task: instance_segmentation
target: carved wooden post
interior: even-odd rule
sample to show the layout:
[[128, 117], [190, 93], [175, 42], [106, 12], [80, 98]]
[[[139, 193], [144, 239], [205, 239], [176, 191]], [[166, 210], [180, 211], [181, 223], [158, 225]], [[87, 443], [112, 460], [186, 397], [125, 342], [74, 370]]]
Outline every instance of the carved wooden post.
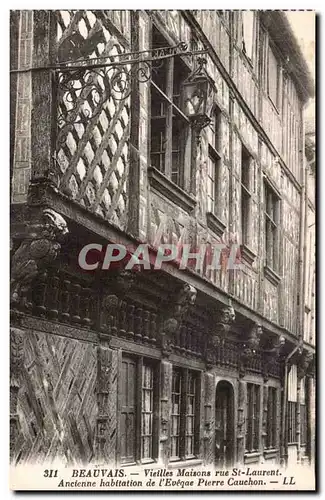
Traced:
[[134, 312], [135, 306], [133, 305], [128, 306], [127, 323], [128, 321], [127, 330], [127, 337], [132, 340], [134, 337]]
[[262, 333], [262, 327], [258, 324], [254, 324], [248, 333], [247, 338], [243, 344], [240, 352], [239, 361], [239, 376], [244, 378], [248, 363], [252, 362], [255, 358], [260, 345], [260, 341]]
[[50, 300], [51, 306], [49, 312], [51, 319], [56, 320], [57, 320], [58, 316], [58, 311], [59, 307], [58, 303], [59, 297], [59, 290], [60, 282], [59, 277], [56, 275], [51, 277], [51, 289], [50, 287], [51, 294]]
[[135, 340], [141, 341], [142, 340], [143, 330], [143, 309], [140, 307], [136, 309], [135, 324]]
[[84, 324], [88, 325], [88, 326], [92, 323], [90, 316], [90, 307], [91, 293], [91, 289], [89, 288], [83, 288], [82, 293], [83, 291], [83, 299], [84, 297], [83, 304], [83, 317], [82, 319]]
[[118, 297], [115, 295], [105, 295], [102, 301], [100, 315], [100, 324], [99, 326], [100, 330], [108, 335], [114, 335], [116, 332], [115, 322], [118, 305]]
[[206, 465], [214, 463], [215, 457], [215, 441], [214, 437], [215, 431], [215, 379], [214, 374], [210, 373], [204, 373], [204, 383], [205, 387], [204, 394], [204, 456], [204, 462]]
[[118, 351], [101, 345], [97, 347], [98, 373], [98, 389], [97, 393], [98, 409], [96, 439], [96, 453], [98, 464], [115, 465], [116, 461], [117, 416], [117, 386], [118, 364]]
[[[50, 177], [53, 172], [52, 162], [54, 121], [56, 115], [54, 111], [52, 74], [50, 69], [43, 69], [32, 73], [32, 101], [31, 124], [32, 173], [32, 178], [41, 178]], [[55, 37], [55, 13], [47, 10], [33, 10], [33, 66], [46, 67], [53, 63], [54, 55], [52, 52], [56, 44], [54, 43]]]
[[64, 320], [65, 321], [69, 321], [70, 317], [70, 301], [71, 283], [69, 280], [65, 279], [63, 282], [62, 303], [62, 311], [61, 315]]
[[207, 340], [205, 351], [205, 357], [208, 370], [209, 369], [213, 368], [217, 362], [223, 362], [223, 345], [227, 334], [230, 330], [232, 324], [235, 320], [235, 312], [232, 306], [229, 306], [222, 309], [219, 320], [215, 327], [214, 331], [209, 334]]
[[72, 320], [77, 323], [79, 323], [81, 318], [80, 317], [80, 301], [81, 285], [77, 283], [76, 283], [72, 285], [74, 300], [73, 299], [74, 307], [74, 313], [72, 317]]
[[246, 383], [239, 379], [238, 386], [238, 409], [237, 432], [237, 463], [244, 463], [245, 447], [245, 430], [246, 432], [245, 423], [245, 414], [247, 395], [246, 387]]
[[127, 311], [127, 305], [126, 301], [121, 301], [120, 305], [119, 316], [119, 335], [123, 337], [126, 335], [127, 325], [126, 317]]
[[156, 338], [156, 326], [157, 314], [155, 313], [151, 313], [150, 318], [150, 341], [155, 345], [157, 341]]
[[24, 355], [24, 332], [16, 328], [11, 328], [10, 331], [10, 460], [14, 461], [16, 443], [19, 432], [19, 417], [17, 411], [18, 395], [21, 384]]
[[46, 303], [47, 290], [48, 286], [47, 272], [46, 270], [40, 275], [39, 282], [37, 288], [37, 292], [35, 308], [36, 313], [40, 315], [41, 316], [45, 316], [46, 312], [46, 307], [45, 303]]
[[143, 318], [143, 340], [146, 342], [150, 341], [149, 340], [149, 327], [150, 325], [149, 320], [150, 314], [148, 311], [144, 311]]
[[[184, 284], [177, 293], [176, 299], [169, 308], [169, 310], [165, 313], [160, 331], [160, 336], [162, 351], [165, 356], [169, 356], [172, 346], [175, 346], [176, 334], [180, 334], [181, 338], [181, 344], [182, 352], [185, 352], [186, 348], [186, 341], [181, 334], [182, 323], [189, 309], [195, 302], [197, 294], [197, 291], [192, 285]], [[185, 345], [182, 344], [182, 340], [185, 340]]]
[[159, 460], [162, 464], [167, 465], [170, 457], [170, 448], [171, 404], [172, 380], [172, 364], [164, 359], [161, 363], [160, 379], [161, 383], [160, 410], [160, 432], [159, 455]]

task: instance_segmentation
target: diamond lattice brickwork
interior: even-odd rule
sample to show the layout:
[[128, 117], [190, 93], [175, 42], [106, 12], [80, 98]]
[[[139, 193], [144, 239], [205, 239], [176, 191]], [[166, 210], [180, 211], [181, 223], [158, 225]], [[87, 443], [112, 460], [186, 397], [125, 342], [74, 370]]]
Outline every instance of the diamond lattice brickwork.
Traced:
[[96, 348], [91, 344], [53, 335], [30, 333], [25, 338], [25, 354], [21, 385], [18, 396], [19, 435], [18, 435], [13, 456], [14, 463], [36, 462], [41, 463], [58, 459], [64, 463], [88, 463], [95, 458], [95, 435], [97, 412], [97, 404], [96, 385], [97, 367]]

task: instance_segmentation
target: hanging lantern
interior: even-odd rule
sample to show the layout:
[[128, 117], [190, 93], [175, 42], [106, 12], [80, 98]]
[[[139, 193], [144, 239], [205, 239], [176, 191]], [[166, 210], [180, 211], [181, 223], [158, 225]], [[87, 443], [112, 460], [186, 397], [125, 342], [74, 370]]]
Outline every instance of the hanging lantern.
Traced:
[[197, 59], [197, 67], [182, 84], [181, 95], [182, 109], [184, 113], [193, 123], [196, 128], [200, 131], [212, 121], [210, 116], [214, 101], [214, 96], [216, 92], [215, 84], [212, 78], [208, 74], [206, 68], [207, 60], [201, 57]]

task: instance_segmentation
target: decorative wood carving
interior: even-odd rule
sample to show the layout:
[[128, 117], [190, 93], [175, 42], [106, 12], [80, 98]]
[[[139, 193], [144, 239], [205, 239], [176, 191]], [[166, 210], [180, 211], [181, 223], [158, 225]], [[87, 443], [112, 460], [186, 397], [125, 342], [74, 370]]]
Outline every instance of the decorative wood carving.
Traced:
[[64, 237], [68, 232], [67, 224], [63, 217], [51, 209], [44, 209], [42, 214], [43, 220], [38, 224], [33, 224], [30, 228], [27, 234], [14, 254], [12, 258], [11, 277], [11, 303], [16, 307], [20, 305], [27, 308], [31, 306], [28, 296], [32, 282], [40, 272], [56, 259], [61, 248], [61, 244]]
[[196, 299], [197, 293], [196, 289], [190, 285], [184, 284], [178, 293], [175, 302], [171, 301], [171, 306], [169, 311], [166, 315], [162, 325], [160, 337], [161, 337], [161, 343], [164, 355], [170, 355], [172, 345], [174, 341], [176, 333], [179, 331], [183, 321], [190, 307], [194, 305]]
[[208, 368], [212, 368], [216, 364], [217, 360], [217, 351], [221, 345], [223, 345], [226, 337], [230, 330], [231, 326], [235, 320], [235, 312], [232, 306], [230, 306], [222, 309], [220, 318], [214, 330], [207, 338], [205, 355]]
[[300, 379], [306, 376], [313, 376], [314, 366], [314, 353], [304, 350], [301, 354], [298, 360], [297, 365], [297, 373], [298, 379]]
[[18, 394], [21, 384], [22, 373], [24, 357], [24, 332], [15, 328], [11, 328], [10, 331], [10, 458], [12, 461], [19, 432], [19, 419], [17, 411]]
[[247, 340], [243, 342], [242, 347], [240, 354], [239, 365], [239, 376], [242, 377], [246, 375], [247, 366], [250, 362], [256, 355], [258, 351], [260, 343], [261, 336], [263, 331], [262, 332], [262, 327], [258, 324], [254, 324], [247, 336]]
[[262, 374], [265, 382], [269, 379], [270, 372], [272, 371], [271, 369], [275, 362], [279, 360], [282, 353], [285, 342], [285, 338], [282, 336], [280, 336], [277, 342], [273, 344], [273, 346], [269, 349], [264, 349], [263, 354]]
[[100, 316], [100, 330], [105, 333], [109, 335], [114, 335], [116, 332], [116, 320], [118, 308], [119, 301], [117, 295], [110, 294], [103, 297], [101, 305]]
[[245, 410], [247, 397], [246, 384], [241, 380], [239, 380], [238, 385], [238, 404], [237, 427], [237, 460], [240, 464], [244, 462], [245, 446]]
[[115, 462], [116, 442], [117, 418], [117, 385], [118, 363], [118, 352], [103, 346], [98, 346], [97, 350], [98, 372], [98, 383], [97, 398], [98, 406], [97, 429], [97, 458], [100, 463], [106, 463], [111, 464]]

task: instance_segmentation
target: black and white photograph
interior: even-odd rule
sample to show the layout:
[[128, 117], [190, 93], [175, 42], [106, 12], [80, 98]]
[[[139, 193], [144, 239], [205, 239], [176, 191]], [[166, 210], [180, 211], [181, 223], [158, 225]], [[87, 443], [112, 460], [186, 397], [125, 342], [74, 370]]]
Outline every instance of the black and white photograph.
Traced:
[[316, 431], [316, 141], [315, 96], [316, 12], [312, 10], [13, 10], [8, 11], [10, 34], [10, 426], [9, 486], [12, 490], [97, 491], [202, 491], [316, 491]]

